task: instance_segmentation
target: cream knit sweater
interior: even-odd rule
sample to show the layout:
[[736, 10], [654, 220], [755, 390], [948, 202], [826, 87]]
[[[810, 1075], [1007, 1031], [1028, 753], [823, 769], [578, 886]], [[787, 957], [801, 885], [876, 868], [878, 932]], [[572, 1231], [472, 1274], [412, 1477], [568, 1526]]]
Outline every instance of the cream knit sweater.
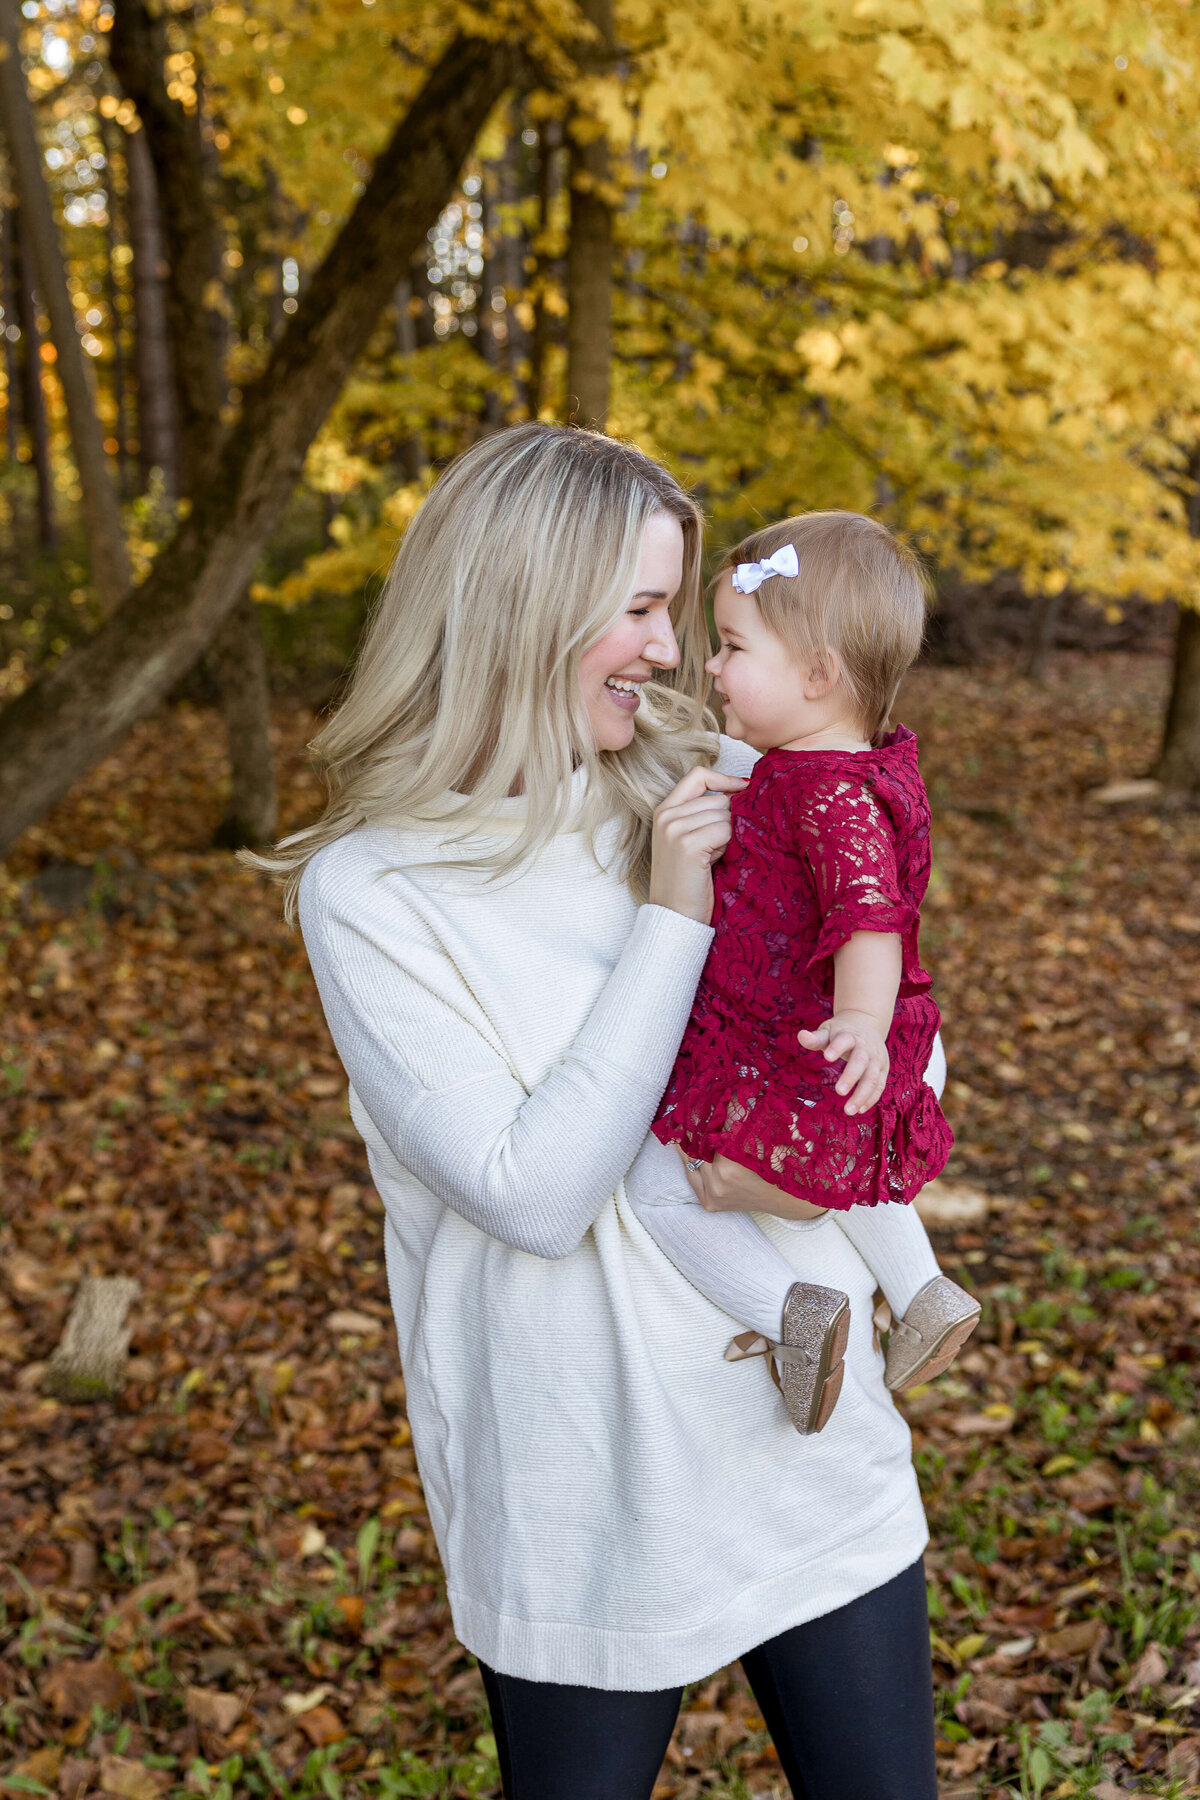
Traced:
[[[761, 1222], [800, 1276], [846, 1290], [854, 1312], [844, 1390], [831, 1424], [815, 1439], [794, 1433], [761, 1358], [732, 1366], [721, 1359], [731, 1320], [680, 1276], [631, 1211], [621, 1182], [646, 1134], [675, 1057], [712, 931], [677, 913], [636, 902], [581, 834], [565, 831], [514, 877], [490, 883], [473, 870], [431, 862], [439, 847], [426, 833], [360, 829], [316, 854], [303, 876], [301, 926], [386, 1216], [386, 1259], [416, 1451], [460, 1640], [492, 1668], [526, 1678], [625, 1690], [662, 1688], [698, 1679], [770, 1636], [846, 1603], [910, 1566], [927, 1541], [906, 1428], [884, 1387], [870, 1320], [873, 1278], [836, 1224]], [[506, 802], [480, 826], [481, 843], [510, 831], [522, 802]], [[749, 753], [723, 739], [721, 768], [741, 773]]]

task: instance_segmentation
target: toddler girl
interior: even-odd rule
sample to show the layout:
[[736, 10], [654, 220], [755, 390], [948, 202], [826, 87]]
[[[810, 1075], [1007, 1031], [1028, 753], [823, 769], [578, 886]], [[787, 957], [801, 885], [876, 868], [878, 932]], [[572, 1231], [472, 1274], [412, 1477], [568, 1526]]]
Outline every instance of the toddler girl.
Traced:
[[724, 703], [727, 733], [761, 752], [744, 791], [732, 797], [733, 837], [715, 872], [715, 936], [672, 1076], [649, 1140], [625, 1183], [635, 1212], [681, 1272], [715, 1303], [753, 1329], [732, 1342], [727, 1357], [770, 1352], [792, 1421], [802, 1433], [822, 1429], [840, 1393], [849, 1311], [844, 1293], [795, 1280], [792, 1267], [747, 1213], [709, 1213], [696, 1201], [675, 1145], [694, 1172], [720, 1154], [788, 1193], [830, 1210], [878, 1279], [894, 1315], [884, 1379], [895, 1390], [941, 1373], [976, 1326], [980, 1307], [940, 1273], [921, 1221], [908, 1203], [945, 1164], [953, 1138], [926, 1079], [940, 1017], [918, 957], [919, 908], [930, 870], [930, 817], [913, 734], [903, 727], [884, 735], [901, 677], [918, 652], [924, 628], [925, 583], [918, 560], [884, 526], [862, 515], [827, 511], [795, 517], [746, 539], [718, 583], [714, 604], [720, 648], [707, 665]]

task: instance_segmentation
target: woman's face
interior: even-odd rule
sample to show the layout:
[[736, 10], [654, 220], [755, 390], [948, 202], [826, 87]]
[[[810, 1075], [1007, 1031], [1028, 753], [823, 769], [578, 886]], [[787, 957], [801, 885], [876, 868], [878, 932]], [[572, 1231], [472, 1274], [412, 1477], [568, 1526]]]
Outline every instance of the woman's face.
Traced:
[[682, 582], [684, 541], [681, 523], [666, 513], [654, 514], [646, 525], [634, 592], [623, 615], [580, 659], [581, 689], [597, 749], [611, 751], [623, 750], [633, 739], [635, 717], [640, 701], [640, 685], [656, 672], [678, 666], [680, 657], [669, 610]]

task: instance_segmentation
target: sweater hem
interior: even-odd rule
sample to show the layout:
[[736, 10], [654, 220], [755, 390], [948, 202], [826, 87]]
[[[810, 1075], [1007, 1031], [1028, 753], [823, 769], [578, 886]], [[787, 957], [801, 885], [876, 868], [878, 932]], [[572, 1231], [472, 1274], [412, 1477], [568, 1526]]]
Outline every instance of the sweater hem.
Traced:
[[778, 1572], [732, 1598], [715, 1615], [678, 1630], [624, 1630], [572, 1622], [523, 1619], [499, 1613], [484, 1602], [450, 1588], [448, 1596], [456, 1635], [470, 1652], [496, 1672], [524, 1679], [616, 1691], [654, 1691], [700, 1681], [781, 1632], [829, 1613], [882, 1586], [920, 1558], [929, 1539], [924, 1510], [915, 1485], [900, 1505], [863, 1528], [851, 1543], [842, 1542], [821, 1555]]

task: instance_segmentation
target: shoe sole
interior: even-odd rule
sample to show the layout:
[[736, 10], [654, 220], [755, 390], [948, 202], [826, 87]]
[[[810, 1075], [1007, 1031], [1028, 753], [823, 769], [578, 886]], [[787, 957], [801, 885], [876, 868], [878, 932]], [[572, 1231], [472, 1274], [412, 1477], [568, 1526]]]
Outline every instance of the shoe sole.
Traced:
[[819, 1356], [818, 1369], [806, 1422], [797, 1428], [802, 1435], [812, 1435], [824, 1429], [833, 1412], [840, 1394], [844, 1377], [844, 1359], [850, 1324], [850, 1309], [845, 1298], [827, 1322]]
[[972, 1316], [949, 1325], [931, 1346], [928, 1353], [891, 1391], [902, 1392], [915, 1385], [933, 1380], [949, 1367], [978, 1324], [981, 1312], [976, 1311]]

